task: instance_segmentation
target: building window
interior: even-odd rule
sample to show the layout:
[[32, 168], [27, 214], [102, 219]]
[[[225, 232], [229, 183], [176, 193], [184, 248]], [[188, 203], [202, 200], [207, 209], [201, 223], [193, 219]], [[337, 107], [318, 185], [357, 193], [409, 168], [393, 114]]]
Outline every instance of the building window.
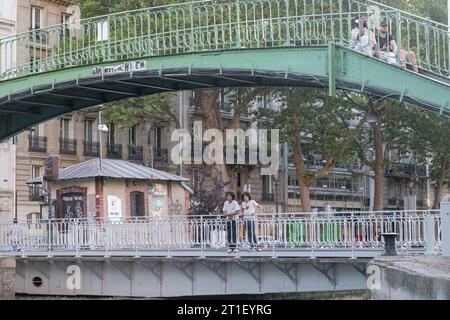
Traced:
[[85, 141], [90, 142], [96, 141], [95, 140], [95, 120], [90, 119], [86, 119], [85, 122]]
[[69, 119], [61, 119], [60, 126], [61, 134], [61, 138], [64, 139], [71, 139], [70, 128], [71, 124], [71, 120]]
[[156, 127], [155, 132], [155, 148], [159, 150], [162, 146], [162, 128], [160, 127]]
[[32, 165], [31, 170], [31, 178], [33, 179], [41, 176], [42, 172], [42, 166], [34, 165]]
[[66, 24], [70, 23], [71, 15], [67, 13], [63, 12], [61, 15], [61, 23], [62, 25], [66, 25]]
[[115, 124], [111, 123], [108, 126], [109, 131], [108, 132], [108, 144], [113, 145], [115, 144], [115, 136], [116, 128]]
[[129, 145], [135, 146], [138, 145], [137, 140], [137, 127], [136, 125], [131, 128], [130, 127], [129, 134]]
[[63, 12], [62, 14], [61, 12], [61, 24], [63, 27], [61, 33], [61, 38], [64, 39], [70, 36], [70, 30], [69, 25], [71, 17], [71, 15], [67, 13]]
[[31, 213], [27, 214], [27, 222], [30, 223], [36, 221], [40, 219], [40, 213], [34, 212], [35, 213]]
[[31, 7], [31, 29], [40, 29], [41, 27], [41, 8], [35, 7]]
[[145, 216], [145, 204], [144, 193], [140, 192], [132, 192], [130, 195], [131, 211], [130, 213], [131, 217], [141, 217]]

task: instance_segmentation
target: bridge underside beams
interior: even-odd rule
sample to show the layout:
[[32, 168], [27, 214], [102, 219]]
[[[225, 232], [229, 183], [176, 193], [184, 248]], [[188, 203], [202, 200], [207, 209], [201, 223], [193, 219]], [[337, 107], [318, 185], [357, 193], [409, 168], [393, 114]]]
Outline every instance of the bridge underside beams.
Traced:
[[[229, 295], [304, 292], [366, 290], [366, 277], [355, 268], [355, 264], [364, 267], [368, 260], [330, 259], [323, 260], [295, 259], [223, 259], [123, 258], [105, 259], [83, 258], [79, 259], [67, 258], [25, 258], [17, 260], [17, 268], [22, 271], [16, 273], [16, 293], [42, 295], [118, 296], [151, 297], [169, 297], [215, 295]], [[80, 268], [81, 284], [80, 288], [68, 289], [67, 280], [70, 275], [66, 272], [68, 267], [75, 265]], [[33, 283], [38, 283], [41, 279], [41, 285], [37, 286]]]
[[[308, 47], [306, 48], [291, 48], [239, 50], [177, 55], [142, 59], [146, 61], [146, 70], [108, 75], [94, 76], [94, 68], [102, 66], [114, 66], [123, 62], [111, 63], [93, 66], [86, 66], [36, 75], [2, 82], [0, 86], [0, 140], [14, 135], [35, 125], [60, 115], [103, 103], [158, 93], [183, 90], [241, 86], [304, 86], [328, 88], [330, 83], [341, 89], [368, 93], [378, 97], [386, 97], [412, 103], [431, 111], [450, 116], [450, 85], [447, 78], [440, 81], [415, 74], [344, 48], [339, 47], [330, 51], [328, 47]], [[328, 65], [331, 60], [335, 66], [335, 73]], [[329, 73], [336, 77], [335, 81], [329, 81]], [[336, 54], [335, 59], [329, 59], [330, 52]]]

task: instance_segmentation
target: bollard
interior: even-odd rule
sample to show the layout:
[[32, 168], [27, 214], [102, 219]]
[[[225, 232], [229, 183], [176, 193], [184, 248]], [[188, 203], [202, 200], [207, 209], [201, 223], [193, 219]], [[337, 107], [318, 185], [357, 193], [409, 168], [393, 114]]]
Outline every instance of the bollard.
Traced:
[[428, 214], [425, 218], [426, 232], [426, 255], [433, 255], [434, 253], [434, 246], [435, 236], [434, 232], [435, 224], [434, 218], [432, 214]]
[[441, 204], [441, 228], [442, 250], [442, 255], [445, 257], [450, 257], [450, 201], [450, 195], [447, 195]]
[[398, 254], [397, 250], [396, 249], [396, 244], [395, 242], [398, 235], [397, 233], [383, 233], [382, 235], [384, 239], [385, 245], [384, 250], [384, 254], [383, 252], [382, 256], [397, 256]]

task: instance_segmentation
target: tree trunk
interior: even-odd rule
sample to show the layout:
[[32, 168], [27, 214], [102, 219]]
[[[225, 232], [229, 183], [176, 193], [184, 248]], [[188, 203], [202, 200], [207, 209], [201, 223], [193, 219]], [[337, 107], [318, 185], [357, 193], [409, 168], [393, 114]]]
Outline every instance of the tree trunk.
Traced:
[[[197, 91], [197, 96], [199, 104], [203, 113], [204, 118], [206, 127], [205, 129], [217, 129], [223, 131], [221, 118], [220, 111], [217, 107], [217, 99], [219, 95], [219, 90], [203, 90], [198, 92]], [[230, 174], [228, 169], [225, 163], [220, 164], [216, 164], [215, 166], [221, 176], [223, 184], [225, 185], [224, 192], [231, 190], [230, 185]], [[216, 177], [216, 182], [219, 183], [217, 180], [221, 177]]]
[[382, 140], [382, 133], [381, 128], [379, 124], [375, 124], [373, 129], [374, 131], [375, 156], [374, 170], [375, 172], [374, 183], [375, 187], [374, 194], [374, 211], [383, 211], [384, 207], [383, 202], [384, 166], [383, 165], [384, 160], [384, 156]]
[[440, 203], [442, 199], [442, 192], [444, 181], [446, 177], [447, 169], [447, 160], [443, 158], [440, 163], [440, 169], [438, 178], [436, 184], [434, 188], [434, 200], [433, 209], [437, 210], [438, 209], [440, 208]]
[[302, 210], [304, 213], [308, 213], [312, 212], [311, 206], [310, 195], [310, 184], [308, 180], [305, 175], [307, 173], [305, 172], [306, 168], [304, 164], [302, 151], [299, 140], [293, 143], [293, 159], [296, 170], [297, 176], [299, 183], [299, 187], [300, 195]]

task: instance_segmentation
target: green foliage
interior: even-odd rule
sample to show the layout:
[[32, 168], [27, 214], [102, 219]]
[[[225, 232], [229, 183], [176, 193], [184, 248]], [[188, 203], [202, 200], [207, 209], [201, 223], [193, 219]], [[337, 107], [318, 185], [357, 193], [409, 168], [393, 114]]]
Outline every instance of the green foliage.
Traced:
[[144, 119], [148, 118], [161, 121], [171, 121], [178, 129], [179, 125], [179, 121], [176, 115], [175, 104], [171, 101], [175, 94], [164, 93], [166, 94], [155, 94], [155, 95], [124, 100], [105, 105], [103, 112], [105, 122], [110, 123], [114, 123], [118, 125], [119, 129], [125, 131], [138, 124]]
[[432, 20], [442, 23], [447, 24], [447, 4], [446, 0], [388, 0], [378, 0], [379, 2], [396, 8], [401, 9], [410, 13], [418, 15], [422, 17], [428, 17]]
[[[281, 111], [271, 111], [264, 108], [257, 113], [260, 127], [280, 130], [280, 137], [283, 142], [287, 142], [291, 145], [302, 143], [305, 161], [307, 157], [313, 153], [320, 154], [323, 158], [334, 164], [351, 162], [354, 158], [352, 151], [354, 144], [353, 135], [357, 129], [350, 126], [350, 122], [358, 116], [353, 112], [352, 103], [340, 92], [335, 98], [327, 96], [327, 92], [319, 89], [301, 88], [280, 88], [277, 93], [282, 106]], [[314, 173], [307, 171], [302, 174], [311, 178]]]

